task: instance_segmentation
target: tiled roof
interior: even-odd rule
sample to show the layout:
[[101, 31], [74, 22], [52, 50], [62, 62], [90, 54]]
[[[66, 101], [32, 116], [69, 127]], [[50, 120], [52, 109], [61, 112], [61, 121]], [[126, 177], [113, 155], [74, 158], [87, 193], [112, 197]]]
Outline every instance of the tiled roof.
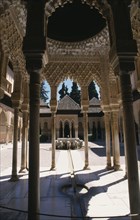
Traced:
[[98, 98], [93, 97], [89, 102], [89, 108], [88, 113], [100, 113], [102, 110], [100, 106], [100, 100], [96, 99]]
[[65, 95], [58, 103], [58, 110], [80, 110], [81, 109], [78, 103], [77, 103], [71, 98], [69, 97], [71, 96]]
[[[80, 105], [73, 100], [70, 96], [67, 95], [65, 96], [60, 100], [59, 100], [57, 108], [58, 111], [66, 111], [71, 110], [69, 111], [74, 110], [79, 110], [80, 112], [81, 108]], [[100, 113], [102, 110], [100, 106], [100, 100], [96, 99], [98, 98], [93, 97], [89, 102], [89, 108], [88, 113]], [[45, 113], [47, 114], [51, 113], [51, 111], [49, 105], [47, 103], [41, 102], [40, 105], [40, 112], [41, 114]]]
[[89, 102], [89, 106], [100, 106], [100, 100], [95, 97], [93, 97]]

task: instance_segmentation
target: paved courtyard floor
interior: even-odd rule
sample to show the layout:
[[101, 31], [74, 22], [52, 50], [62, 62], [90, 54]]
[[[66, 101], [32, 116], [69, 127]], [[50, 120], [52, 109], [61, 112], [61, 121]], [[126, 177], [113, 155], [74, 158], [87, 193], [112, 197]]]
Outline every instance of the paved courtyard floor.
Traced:
[[[40, 144], [40, 220], [68, 220], [72, 219], [77, 220], [81, 219], [88, 220], [96, 219], [105, 220], [124, 220], [135, 219], [140, 220], [140, 216], [134, 216], [133, 218], [129, 216], [130, 211], [129, 209], [128, 186], [128, 181], [124, 178], [125, 174], [125, 163], [123, 146], [121, 149], [121, 171], [106, 170], [106, 162], [105, 149], [104, 145], [92, 143], [89, 142], [89, 156], [90, 170], [83, 170], [84, 164], [84, 149], [71, 151], [74, 169], [74, 173], [70, 176], [71, 167], [67, 150], [56, 150], [56, 171], [50, 171], [51, 163], [51, 144]], [[23, 174], [19, 173], [20, 180], [16, 182], [12, 182], [8, 181], [11, 175], [12, 153], [12, 144], [0, 145], [0, 220], [27, 220], [28, 194], [28, 172]], [[18, 170], [20, 170], [21, 147], [19, 142], [18, 149]], [[139, 172], [140, 177], [140, 150], [138, 146], [138, 152], [139, 158], [138, 160]]]

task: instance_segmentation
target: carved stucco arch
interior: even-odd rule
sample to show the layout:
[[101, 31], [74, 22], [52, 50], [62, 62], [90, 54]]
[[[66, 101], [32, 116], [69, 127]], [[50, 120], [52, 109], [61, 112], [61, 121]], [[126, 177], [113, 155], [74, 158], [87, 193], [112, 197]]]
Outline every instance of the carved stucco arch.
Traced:
[[78, 83], [80, 87], [84, 86], [88, 86], [91, 81], [94, 80], [96, 81], [99, 86], [101, 86], [100, 70], [100, 66], [99, 64], [87, 63], [82, 63], [70, 62], [64, 63], [66, 62], [55, 63], [51, 62], [53, 63], [48, 63], [42, 73], [45, 79], [46, 79], [50, 86], [57, 86], [66, 79], [70, 78], [69, 79], [74, 81]]

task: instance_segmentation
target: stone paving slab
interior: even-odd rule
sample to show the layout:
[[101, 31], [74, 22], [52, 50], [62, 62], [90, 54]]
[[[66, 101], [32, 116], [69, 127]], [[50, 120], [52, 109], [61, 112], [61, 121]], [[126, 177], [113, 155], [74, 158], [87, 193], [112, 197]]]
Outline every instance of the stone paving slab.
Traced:
[[[46, 214], [52, 214], [53, 216], [40, 216], [40, 220], [69, 220], [68, 216], [80, 216], [80, 206], [84, 215], [91, 217], [84, 220], [100, 219], [101, 220], [130, 220], [130, 217], [125, 217], [129, 212], [128, 183], [127, 179], [124, 178], [125, 172], [125, 166], [123, 163], [121, 171], [106, 170], [103, 162], [106, 159], [99, 156], [98, 160], [102, 160], [101, 164], [97, 160], [97, 153], [95, 158], [95, 152], [89, 150], [90, 154], [90, 158], [92, 161], [90, 165], [90, 170], [83, 170], [84, 164], [83, 156], [85, 151], [81, 150], [75, 150], [71, 151], [74, 165], [74, 173], [76, 178], [76, 182], [80, 185], [85, 186], [87, 190], [83, 191], [80, 195], [80, 190], [76, 192], [76, 199], [70, 191], [63, 191], [64, 187], [71, 184], [70, 171], [70, 163], [67, 157], [68, 155], [67, 151], [62, 150], [57, 152], [56, 161], [57, 170], [53, 171], [50, 170], [51, 158], [50, 146], [45, 147], [44, 144], [41, 148], [42, 167], [41, 165], [40, 170], [40, 212]], [[27, 210], [28, 196], [28, 173], [23, 174], [18, 182], [13, 183], [8, 181], [11, 174], [11, 166], [5, 169], [0, 172], [0, 205], [18, 209]], [[27, 214], [25, 213], [15, 212], [10, 210], [0, 209], [0, 219], [5, 220], [27, 220]], [[78, 220], [83, 218], [76, 217], [72, 219]], [[12, 154], [7, 150], [7, 158], [9, 157], [8, 153]], [[2, 149], [5, 150], [4, 157], [6, 157], [6, 149]], [[138, 217], [132, 219], [140, 220], [140, 218]], [[111, 216], [117, 216], [112, 219]], [[5, 163], [3, 167], [7, 167]], [[66, 217], [62, 218], [61, 215]], [[57, 214], [60, 217], [56, 217]], [[97, 164], [94, 162], [97, 161]]]

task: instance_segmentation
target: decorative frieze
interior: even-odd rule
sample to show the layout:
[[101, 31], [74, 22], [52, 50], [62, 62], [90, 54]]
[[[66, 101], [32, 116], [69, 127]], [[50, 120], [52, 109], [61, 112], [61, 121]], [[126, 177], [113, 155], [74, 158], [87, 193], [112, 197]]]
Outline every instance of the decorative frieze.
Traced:
[[106, 26], [100, 33], [93, 37], [83, 41], [77, 42], [63, 42], [57, 41], [47, 38], [48, 52], [48, 56], [49, 61], [53, 61], [55, 62], [64, 60], [69, 62], [74, 60], [76, 63], [76, 61], [87, 62], [92, 62], [96, 63], [100, 62], [100, 56], [108, 54], [109, 50], [109, 38], [108, 29]]
[[96, 80], [96, 81], [100, 86], [100, 64], [86, 63], [65, 62], [56, 63], [52, 62], [49, 62], [44, 69], [42, 73], [43, 74], [50, 85], [54, 85], [58, 86], [60, 82], [64, 80], [65, 78], [69, 78], [79, 83], [80, 86], [85, 85], [89, 85], [89, 84], [92, 80]]

